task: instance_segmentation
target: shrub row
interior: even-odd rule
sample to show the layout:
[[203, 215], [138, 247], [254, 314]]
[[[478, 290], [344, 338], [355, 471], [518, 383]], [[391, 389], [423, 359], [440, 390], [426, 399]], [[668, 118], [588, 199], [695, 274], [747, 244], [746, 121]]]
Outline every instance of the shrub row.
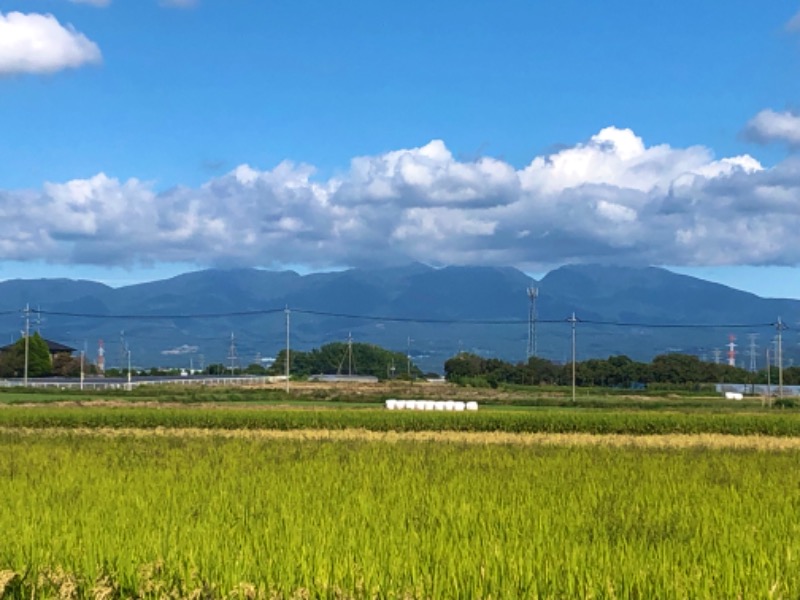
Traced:
[[621, 411], [541, 410], [516, 411], [486, 410], [475, 413], [405, 412], [366, 409], [354, 410], [283, 410], [223, 409], [83, 408], [26, 408], [0, 409], [0, 427], [51, 428], [155, 428], [254, 429], [294, 430], [303, 429], [341, 429], [356, 428], [374, 431], [452, 431], [542, 433], [651, 434], [689, 434], [710, 433], [740, 435], [800, 436], [800, 413], [696, 413], [692, 414]]

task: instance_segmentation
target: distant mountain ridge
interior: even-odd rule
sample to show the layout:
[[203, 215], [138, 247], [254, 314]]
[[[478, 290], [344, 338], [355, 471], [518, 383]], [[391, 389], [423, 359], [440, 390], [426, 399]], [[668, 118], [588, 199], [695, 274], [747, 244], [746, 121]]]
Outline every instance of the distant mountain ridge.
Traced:
[[[426, 370], [440, 370], [444, 360], [462, 350], [510, 360], [525, 360], [528, 341], [529, 285], [538, 287], [536, 334], [537, 354], [560, 362], [570, 354], [569, 329], [564, 321], [574, 312], [578, 319], [579, 359], [625, 354], [643, 361], [666, 351], [679, 350], [711, 358], [715, 349], [724, 349], [730, 333], [737, 335], [739, 361], [749, 345], [748, 333], [756, 333], [761, 357], [775, 330], [769, 327], [780, 315], [790, 327], [797, 325], [800, 301], [764, 298], [723, 285], [653, 267], [641, 268], [572, 264], [551, 271], [538, 282], [515, 268], [477, 267], [447, 267], [439, 269], [416, 263], [387, 269], [359, 269], [302, 275], [295, 272], [254, 269], [212, 269], [193, 272], [162, 280], [115, 288], [97, 282], [62, 279], [12, 280], [0, 284], [0, 341], [5, 344], [17, 338], [23, 325], [20, 312], [26, 304], [44, 314], [35, 323], [48, 338], [86, 349], [90, 358], [96, 356], [98, 340], [104, 339], [107, 366], [115, 366], [129, 347], [139, 366], [173, 365], [177, 362], [243, 364], [274, 354], [285, 345], [285, 307], [290, 308], [291, 343], [301, 350], [352, 337], [408, 353]], [[783, 350], [787, 360], [795, 360], [793, 330], [786, 334], [793, 341]], [[195, 357], [169, 352], [180, 347], [198, 347]], [[599, 325], [588, 322], [629, 323], [625, 326]], [[754, 325], [728, 331], [723, 325]]]

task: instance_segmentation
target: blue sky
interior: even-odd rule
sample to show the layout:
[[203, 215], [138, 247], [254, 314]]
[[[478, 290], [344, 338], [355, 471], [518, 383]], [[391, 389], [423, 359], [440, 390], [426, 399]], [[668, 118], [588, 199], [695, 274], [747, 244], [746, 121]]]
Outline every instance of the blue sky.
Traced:
[[800, 297], [800, 281], [791, 281], [800, 258], [800, 242], [793, 239], [800, 222], [800, 2], [538, 2], [527, 0], [428, 2], [185, 0], [0, 0], [0, 277], [84, 277], [122, 284], [208, 266], [253, 266], [312, 270], [416, 260], [437, 264], [509, 264], [537, 274], [571, 261], [662, 265], [769, 296]]

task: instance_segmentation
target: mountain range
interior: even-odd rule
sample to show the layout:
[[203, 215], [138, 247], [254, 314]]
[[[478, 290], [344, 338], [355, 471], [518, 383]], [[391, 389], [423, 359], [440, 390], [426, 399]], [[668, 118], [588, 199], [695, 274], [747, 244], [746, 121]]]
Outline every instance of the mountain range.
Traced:
[[531, 348], [535, 355], [562, 363], [571, 357], [571, 315], [576, 315], [576, 352], [579, 360], [624, 354], [641, 361], [666, 352], [687, 352], [708, 360], [726, 360], [730, 334], [735, 336], [736, 365], [749, 366], [753, 347], [757, 367], [763, 367], [766, 347], [771, 347], [779, 316], [786, 325], [784, 355], [786, 362], [798, 360], [796, 332], [800, 300], [762, 298], [757, 295], [655, 267], [639, 268], [597, 265], [567, 265], [551, 271], [538, 282], [515, 268], [473, 267], [434, 268], [418, 263], [383, 269], [359, 269], [302, 275], [295, 272], [253, 269], [201, 270], [168, 279], [115, 288], [91, 281], [62, 279], [12, 280], [0, 282], [0, 343], [15, 341], [24, 327], [24, 306], [30, 306], [29, 324], [46, 338], [86, 350], [88, 358], [95, 360], [102, 339], [107, 367], [124, 365], [128, 349], [136, 366], [195, 366], [213, 363], [245, 365], [274, 355], [286, 345], [287, 307], [292, 348], [306, 350], [333, 341], [369, 342], [406, 353], [424, 370], [441, 371], [444, 361], [462, 350], [512, 361], [525, 360], [529, 347], [530, 286], [538, 290]]

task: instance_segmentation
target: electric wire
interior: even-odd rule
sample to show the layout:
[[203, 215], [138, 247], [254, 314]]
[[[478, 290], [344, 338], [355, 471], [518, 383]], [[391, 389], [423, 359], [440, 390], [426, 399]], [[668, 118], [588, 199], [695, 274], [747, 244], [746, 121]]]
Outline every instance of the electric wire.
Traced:
[[[523, 326], [530, 322], [526, 319], [484, 319], [436, 318], [382, 315], [371, 315], [298, 308], [290, 309], [286, 307], [254, 310], [211, 313], [158, 314], [118, 314], [84, 313], [43, 310], [36, 310], [36, 314], [76, 318], [118, 320], [143, 320], [213, 319], [261, 316], [285, 313], [287, 311], [296, 314], [333, 318], [378, 322], [391, 322], [421, 324]], [[778, 326], [778, 322], [740, 323], [660, 323], [615, 321], [575, 318], [575, 322], [588, 325], [661, 329], [706, 329], [713, 328], [736, 329], [758, 329]], [[571, 317], [560, 319], [537, 319], [536, 324], [550, 324], [571, 323]], [[21, 311], [8, 311], [0, 315], [16, 314]], [[788, 328], [787, 324], [781, 323], [782, 328]]]

